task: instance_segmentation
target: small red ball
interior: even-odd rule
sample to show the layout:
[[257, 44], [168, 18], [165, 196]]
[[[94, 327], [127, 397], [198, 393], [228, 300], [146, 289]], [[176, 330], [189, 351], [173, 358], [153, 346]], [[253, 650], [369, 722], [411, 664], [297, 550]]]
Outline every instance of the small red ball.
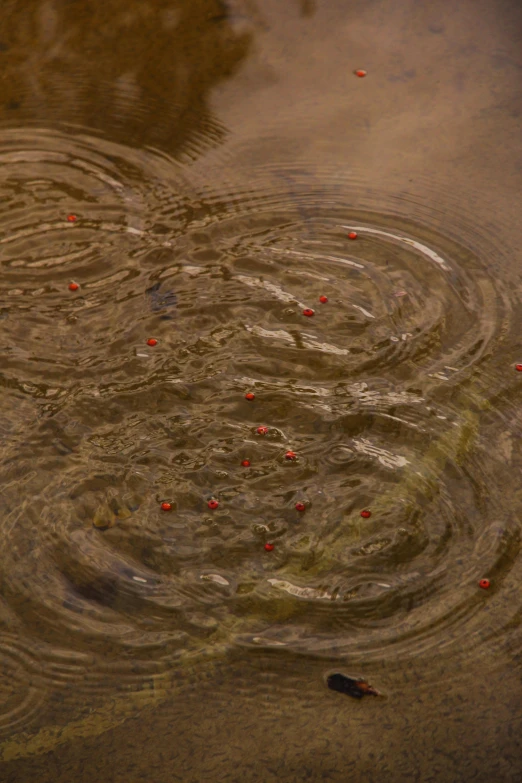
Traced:
[[215, 509], [218, 507], [219, 503], [219, 501], [215, 499], [212, 499], [208, 501], [208, 507], [211, 509]]
[[161, 509], [164, 511], [169, 511], [172, 509], [172, 505], [168, 502], [162, 502], [161, 505]]
[[157, 340], [154, 338], [149, 338], [147, 341], [147, 345], [152, 346], [156, 346], [157, 344]]
[[242, 461], [241, 465], [244, 467], [249, 467], [251, 463], [250, 462], [250, 461], [246, 459]]
[[314, 314], [314, 310], [310, 308], [308, 308], [303, 310], [303, 315], [307, 317], [312, 317]]
[[245, 399], [251, 401], [255, 399], [255, 395], [253, 392], [249, 392], [245, 394]]
[[371, 517], [371, 511], [367, 509], [365, 509], [361, 511], [360, 514], [361, 517], [366, 519]]
[[68, 287], [70, 291], [77, 291], [79, 288], [79, 284], [75, 282], [71, 282]]
[[352, 231], [348, 233], [348, 237], [349, 239], [354, 240], [356, 239], [358, 235], [357, 234], [355, 231]]
[[486, 579], [481, 579], [479, 582], [479, 587], [483, 589], [488, 589], [490, 586], [490, 580]]
[[518, 372], [522, 372], [522, 364], [517, 364], [516, 363], [515, 368]]
[[76, 215], [71, 214], [67, 216], [67, 221], [70, 222], [75, 222], [77, 219]]
[[322, 303], [327, 303], [328, 301], [328, 297], [322, 295], [319, 297], [319, 301]]
[[263, 435], [267, 434], [268, 430], [268, 427], [264, 426], [259, 426], [256, 431], [258, 435]]
[[365, 77], [367, 75], [367, 71], [362, 69], [359, 69], [355, 71], [355, 75], [361, 78]]
[[296, 502], [295, 506], [296, 510], [297, 510], [301, 512], [305, 511], [306, 507], [304, 503], [302, 502]]
[[264, 546], [265, 550], [268, 552], [273, 551], [274, 547], [274, 544], [270, 543], [266, 543]]
[[285, 458], [288, 460], [295, 460], [297, 457], [296, 453], [292, 451], [287, 451], [285, 455]]

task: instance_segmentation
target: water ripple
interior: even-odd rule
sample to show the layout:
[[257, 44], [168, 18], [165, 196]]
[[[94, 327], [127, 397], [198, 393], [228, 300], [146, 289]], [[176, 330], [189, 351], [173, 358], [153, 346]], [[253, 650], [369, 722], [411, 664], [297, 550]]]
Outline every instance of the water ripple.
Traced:
[[[514, 394], [514, 380], [499, 382], [494, 358], [513, 332], [510, 298], [494, 278], [477, 241], [464, 231], [458, 240], [386, 198], [365, 194], [355, 207], [358, 183], [323, 172], [291, 193], [281, 193], [275, 171], [260, 170], [246, 188], [226, 182], [214, 193], [171, 162], [78, 136], [58, 155], [56, 135], [30, 133], [4, 138], [2, 195], [9, 205], [0, 224], [0, 261], [4, 270], [1, 306], [5, 310], [2, 378], [6, 410], [2, 433], [2, 594], [10, 617], [27, 622], [39, 640], [38, 675], [33, 690], [7, 696], [0, 717], [8, 726], [29, 716], [45, 688], [60, 688], [77, 679], [82, 688], [104, 691], [109, 676], [134, 683], [158, 676], [200, 652], [248, 647], [341, 659], [385, 659], [392, 650], [405, 658], [451, 645], [469, 648], [517, 616], [518, 604], [484, 618], [484, 601], [501, 602], [510, 582], [520, 545], [520, 527], [501, 484], [506, 462], [514, 459], [509, 416], [497, 401]], [[15, 670], [32, 668], [28, 645], [5, 636], [5, 659]], [[491, 594], [477, 589], [484, 575], [494, 582]], [[66, 289], [71, 277], [81, 284], [76, 295]], [[496, 452], [489, 447], [493, 435], [504, 445]]]

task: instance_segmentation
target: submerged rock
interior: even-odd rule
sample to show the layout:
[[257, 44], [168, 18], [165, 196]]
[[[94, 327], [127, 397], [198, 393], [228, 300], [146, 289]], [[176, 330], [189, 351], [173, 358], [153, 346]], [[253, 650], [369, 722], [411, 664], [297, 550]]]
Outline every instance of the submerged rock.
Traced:
[[116, 497], [112, 497], [98, 507], [93, 518], [93, 526], [98, 529], [105, 530], [114, 526], [120, 520], [128, 519], [139, 507], [139, 503], [134, 500], [124, 500]]

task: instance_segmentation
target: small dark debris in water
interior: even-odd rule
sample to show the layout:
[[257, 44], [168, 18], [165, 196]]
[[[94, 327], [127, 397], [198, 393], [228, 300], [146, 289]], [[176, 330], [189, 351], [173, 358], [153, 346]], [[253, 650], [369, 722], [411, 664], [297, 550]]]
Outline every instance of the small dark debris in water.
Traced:
[[216, 22], [227, 21], [231, 18], [232, 12], [231, 8], [229, 7], [229, 3], [225, 2], [222, 0], [217, 0], [218, 13], [208, 17], [210, 22]]
[[[164, 292], [160, 291], [161, 283], [158, 282], [146, 290], [146, 293], [149, 298], [150, 307], [153, 312], [159, 312], [164, 309], [169, 310], [175, 309], [177, 302], [177, 296], [172, 290]], [[161, 320], [172, 320], [172, 315], [168, 314], [164, 314], [160, 316]]]
[[369, 684], [366, 680], [358, 678], [353, 678], [339, 673], [335, 673], [327, 677], [327, 684], [329, 689], [360, 699], [365, 695], [380, 696], [381, 694]]
[[315, 0], [301, 0], [301, 16], [306, 17], [312, 16], [316, 10], [316, 5]]

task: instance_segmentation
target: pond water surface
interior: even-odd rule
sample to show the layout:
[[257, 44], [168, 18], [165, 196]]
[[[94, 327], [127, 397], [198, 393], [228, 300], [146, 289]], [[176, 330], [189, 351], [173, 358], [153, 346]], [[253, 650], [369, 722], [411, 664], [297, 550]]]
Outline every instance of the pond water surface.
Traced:
[[[521, 780], [522, 473], [521, 239], [522, 7], [507, 0], [324, 2], [320, 0], [152, 0], [148, 2], [31, 0], [11, 3], [0, 24], [0, 376], [2, 385], [0, 431], [0, 752], [3, 781], [227, 782], [364, 781], [504, 782]], [[333, 672], [368, 681], [380, 696], [355, 699], [326, 686]]]

